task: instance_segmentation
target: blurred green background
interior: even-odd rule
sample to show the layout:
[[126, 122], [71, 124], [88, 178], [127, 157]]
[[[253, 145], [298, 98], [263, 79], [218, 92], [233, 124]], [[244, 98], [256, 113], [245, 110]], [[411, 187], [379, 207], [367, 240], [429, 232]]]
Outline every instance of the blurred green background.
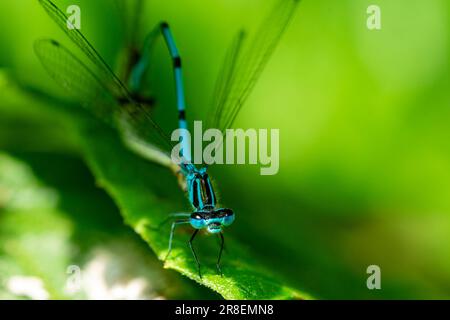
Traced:
[[[222, 197], [238, 216], [236, 223], [227, 231], [251, 247], [266, 265], [280, 273], [290, 286], [300, 288], [317, 298], [389, 299], [450, 298], [450, 50], [450, 4], [444, 0], [397, 1], [377, 0], [304, 1], [234, 126], [245, 128], [280, 128], [280, 172], [274, 176], [260, 176], [257, 166], [216, 166], [212, 170]], [[184, 279], [175, 272], [164, 270], [153, 254], [129, 228], [124, 226], [114, 203], [96, 184], [78, 151], [76, 140], [55, 116], [40, 113], [39, 103], [2, 88], [0, 95], [0, 298], [21, 296], [10, 291], [9, 281], [16, 273], [44, 278], [58, 273], [61, 279], [49, 279], [56, 289], [48, 289], [53, 298], [68, 296], [57, 285], [64, 280], [67, 265], [75, 262], [88, 264], [120, 259], [123, 247], [131, 248], [130, 266], [123, 266], [120, 278], [141, 278], [152, 284], [143, 298], [218, 298], [215, 294]], [[183, 57], [189, 120], [205, 118], [221, 62], [235, 32], [242, 26], [252, 30], [274, 2], [225, 0], [156, 1], [148, 0], [144, 10], [140, 39], [161, 20], [169, 20]], [[35, 0], [7, 0], [0, 3], [0, 68], [24, 81], [59, 96], [65, 95], [43, 69], [33, 52], [33, 41], [40, 38], [55, 38], [66, 44], [68, 40]], [[116, 65], [124, 44], [118, 9], [111, 0], [79, 1], [55, 1], [62, 9], [73, 3], [82, 7], [82, 31], [111, 65]], [[163, 46], [159, 45], [148, 81], [163, 107], [163, 120], [167, 126], [176, 126], [175, 104], [170, 61]], [[371, 3], [381, 6], [382, 30], [371, 31], [366, 28], [367, 8]], [[368, 290], [366, 268], [371, 264], [381, 266], [382, 290]], [[91, 299], [101, 295], [85, 294]]]

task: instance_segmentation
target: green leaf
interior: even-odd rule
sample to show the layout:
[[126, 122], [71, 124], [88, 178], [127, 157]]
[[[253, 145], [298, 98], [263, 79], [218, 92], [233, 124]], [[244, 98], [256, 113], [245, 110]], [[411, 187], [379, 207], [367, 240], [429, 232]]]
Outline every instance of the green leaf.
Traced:
[[[179, 187], [175, 176], [166, 168], [142, 159], [124, 147], [117, 133], [97, 121], [81, 116], [69, 107], [61, 107], [56, 111], [48, 102], [40, 108], [40, 113], [55, 113], [59, 122], [64, 118], [67, 123], [65, 131], [75, 127], [78, 134], [78, 140], [82, 154], [93, 172], [98, 184], [107, 191], [119, 207], [125, 222], [139, 234], [156, 254], [161, 261], [167, 253], [170, 223], [157, 231], [155, 227], [167, 218], [170, 213], [191, 211], [190, 206], [185, 196]], [[187, 243], [192, 229], [182, 228], [175, 233], [172, 252], [165, 264], [165, 268], [173, 269], [222, 295], [226, 299], [309, 299], [308, 295], [290, 287], [259, 262], [252, 254], [250, 246], [240, 243], [233, 236], [233, 227], [225, 231], [225, 248], [221, 263], [223, 276], [217, 275], [216, 262], [219, 249], [218, 240], [211, 236], [202, 235], [196, 238], [194, 245], [198, 252], [203, 278], [199, 277], [195, 262]], [[240, 223], [238, 217], [235, 223]], [[65, 117], [61, 117], [62, 112]]]

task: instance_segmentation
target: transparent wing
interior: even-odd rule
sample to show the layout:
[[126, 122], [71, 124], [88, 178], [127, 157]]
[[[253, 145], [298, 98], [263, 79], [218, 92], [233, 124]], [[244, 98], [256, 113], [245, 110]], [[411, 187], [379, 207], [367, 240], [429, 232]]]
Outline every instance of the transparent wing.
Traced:
[[210, 116], [208, 120], [209, 127], [217, 128], [221, 118], [222, 118], [223, 106], [227, 100], [228, 93], [230, 92], [234, 77], [236, 69], [237, 63], [239, 59], [242, 47], [245, 37], [244, 31], [240, 31], [235, 37], [232, 42], [231, 46], [227, 53], [224, 63], [219, 74], [219, 78], [216, 85], [213, 95], [213, 103], [210, 105], [215, 106], [216, 112], [209, 113]]
[[223, 68], [223, 74], [215, 93], [218, 95], [213, 106], [214, 110], [210, 127], [218, 128], [223, 131], [231, 126], [242, 107], [271, 56], [294, 13], [297, 6], [300, 0], [278, 0], [278, 2], [269, 15], [264, 19], [262, 24], [257, 31], [255, 37], [243, 46], [244, 38], [242, 33], [235, 39], [229, 53]]
[[121, 18], [122, 25], [125, 32], [126, 45], [130, 47], [135, 47], [137, 43], [140, 28], [142, 20], [142, 15], [144, 7], [144, 0], [115, 0], [115, 3]]
[[108, 88], [111, 91], [117, 96], [122, 96], [127, 98], [131, 98], [129, 92], [120, 80], [114, 73], [109, 66], [99, 54], [96, 50], [80, 31], [72, 26], [72, 28], [68, 28], [70, 25], [68, 18], [51, 0], [38, 0], [48, 14], [66, 34], [76, 46], [78, 46], [89, 59], [100, 71], [96, 74], [103, 79], [104, 83]]
[[91, 112], [102, 119], [110, 123], [113, 121], [114, 115], [117, 111], [116, 100], [111, 94], [99, 78], [83, 63], [58, 42], [53, 40], [37, 40], [34, 45], [35, 52], [43, 66], [53, 79], [70, 93], [75, 98], [84, 103], [86, 108]]
[[51, 95], [45, 91], [40, 88], [33, 85], [25, 81], [20, 77], [15, 74], [5, 73], [0, 69], [0, 87], [1, 89], [2, 80], [4, 80], [3, 84], [11, 87], [29, 97], [38, 101], [52, 105], [67, 105], [71, 107], [72, 103], [66, 99], [58, 97]]
[[122, 125], [125, 124], [127, 129], [132, 131], [132, 136], [137, 140], [144, 141], [153, 144], [159, 148], [169, 152], [172, 148], [172, 144], [169, 138], [150, 116], [146, 108], [130, 99], [122, 98], [119, 100], [111, 93], [101, 79], [67, 49], [63, 46], [54, 40], [37, 40], [34, 47], [36, 54], [46, 70], [57, 82], [69, 91], [72, 95], [78, 99], [87, 110], [94, 114], [102, 120], [122, 131], [123, 129]]

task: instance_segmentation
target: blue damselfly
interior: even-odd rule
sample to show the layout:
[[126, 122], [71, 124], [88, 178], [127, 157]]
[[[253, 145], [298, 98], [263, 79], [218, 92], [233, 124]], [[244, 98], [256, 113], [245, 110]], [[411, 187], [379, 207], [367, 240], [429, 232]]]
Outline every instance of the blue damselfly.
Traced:
[[[126, 146], [141, 156], [170, 168], [179, 177], [180, 185], [186, 192], [194, 212], [173, 214], [166, 220], [173, 219], [166, 258], [170, 255], [175, 228], [180, 225], [189, 224], [194, 228], [189, 244], [201, 277], [200, 264], [192, 244], [199, 231], [203, 229], [210, 233], [218, 235], [221, 243], [217, 263], [217, 271], [221, 274], [220, 262], [224, 245], [223, 228], [231, 225], [236, 217], [232, 209], [219, 207], [213, 186], [207, 172], [208, 165], [194, 165], [190, 160], [190, 148], [182, 136], [181, 162], [176, 164], [169, 156], [174, 144], [154, 120], [151, 113], [152, 98], [141, 96], [142, 80], [150, 62], [150, 54], [156, 39], [162, 36], [172, 57], [178, 113], [179, 128], [187, 129], [185, 98], [183, 82], [181, 58], [169, 25], [165, 22], [161, 23], [146, 36], [142, 49], [129, 60], [129, 67], [124, 79], [120, 79], [81, 32], [75, 28], [67, 28], [67, 17], [51, 0], [39, 0], [44, 9], [84, 54], [92, 68], [55, 40], [39, 40], [35, 42], [35, 51], [42, 64], [52, 77], [65, 88], [77, 95], [85, 108], [118, 130]], [[279, 0], [276, 5], [257, 31], [253, 39], [247, 40], [245, 31], [240, 31], [234, 38], [222, 68], [213, 97], [211, 116], [208, 120], [208, 126], [223, 131], [231, 127], [292, 17], [299, 0]]]

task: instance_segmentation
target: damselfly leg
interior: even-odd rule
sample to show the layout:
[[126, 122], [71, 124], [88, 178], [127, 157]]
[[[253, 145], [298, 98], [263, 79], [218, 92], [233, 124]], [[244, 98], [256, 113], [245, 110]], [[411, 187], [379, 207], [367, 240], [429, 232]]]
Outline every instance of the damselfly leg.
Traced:
[[221, 239], [220, 249], [216, 266], [219, 274], [222, 276], [223, 276], [223, 274], [220, 266], [220, 262], [222, 254], [224, 247], [224, 237], [222, 233], [219, 233], [220, 241]]
[[161, 229], [165, 224], [172, 220], [176, 218], [186, 218], [186, 219], [190, 217], [190, 214], [188, 213], [172, 213], [174, 214], [170, 214], [167, 218], [160, 222], [157, 226], [153, 227], [150, 226], [150, 229], [157, 231]]
[[185, 224], [189, 224], [189, 220], [177, 220], [173, 222], [171, 226], [171, 230], [169, 238], [169, 242], [168, 249], [167, 253], [164, 259], [164, 261], [165, 263], [170, 254], [172, 249], [172, 245], [173, 235], [175, 231], [176, 226]]

